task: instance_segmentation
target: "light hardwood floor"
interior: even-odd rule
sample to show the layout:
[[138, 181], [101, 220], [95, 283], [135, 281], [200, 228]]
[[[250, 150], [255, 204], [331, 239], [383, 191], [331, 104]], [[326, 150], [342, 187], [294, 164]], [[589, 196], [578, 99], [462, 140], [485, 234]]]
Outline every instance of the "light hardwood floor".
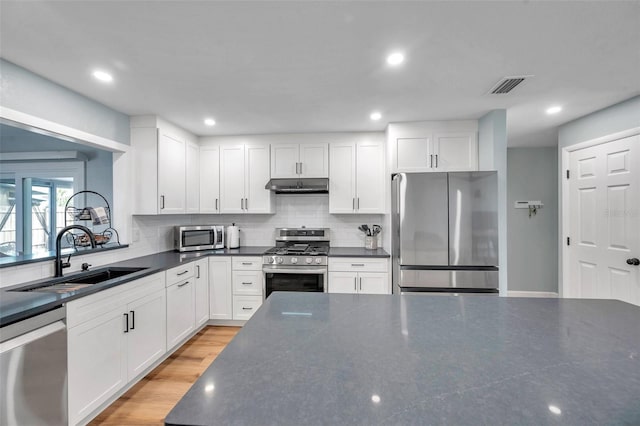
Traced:
[[209, 326], [200, 331], [184, 345], [92, 421], [89, 425], [162, 425], [164, 418], [197, 379], [239, 331], [240, 327], [229, 327]]

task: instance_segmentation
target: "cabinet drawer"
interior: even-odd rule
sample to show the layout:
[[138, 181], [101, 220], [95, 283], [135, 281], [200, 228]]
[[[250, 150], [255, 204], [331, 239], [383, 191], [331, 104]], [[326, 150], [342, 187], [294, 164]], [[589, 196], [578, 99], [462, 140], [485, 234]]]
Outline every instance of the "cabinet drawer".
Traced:
[[258, 309], [262, 303], [262, 296], [239, 296], [233, 295], [233, 320], [248, 320]]
[[388, 264], [389, 260], [385, 258], [329, 258], [328, 263], [328, 270], [333, 271], [360, 272], [358, 271], [367, 272], [388, 272]]
[[263, 275], [262, 271], [232, 271], [233, 293], [235, 295], [263, 295]]
[[192, 278], [195, 274], [195, 262], [190, 262], [173, 268], [166, 271], [166, 286], [168, 287], [183, 281], [188, 278]]
[[232, 270], [241, 270], [262, 271], [262, 257], [232, 257]]

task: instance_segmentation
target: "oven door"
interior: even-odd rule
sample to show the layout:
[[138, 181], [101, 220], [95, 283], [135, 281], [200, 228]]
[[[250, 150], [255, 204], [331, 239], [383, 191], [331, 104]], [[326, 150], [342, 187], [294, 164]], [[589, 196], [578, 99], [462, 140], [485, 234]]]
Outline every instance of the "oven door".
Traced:
[[263, 267], [265, 289], [264, 294], [266, 299], [273, 291], [288, 291], [311, 292], [327, 292], [327, 268], [323, 266], [309, 266], [293, 267], [271, 265]]

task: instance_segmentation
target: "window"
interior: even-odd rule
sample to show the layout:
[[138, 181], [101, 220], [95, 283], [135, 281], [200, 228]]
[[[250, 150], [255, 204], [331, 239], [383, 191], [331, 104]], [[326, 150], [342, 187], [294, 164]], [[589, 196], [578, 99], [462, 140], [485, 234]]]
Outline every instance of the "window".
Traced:
[[3, 164], [0, 176], [0, 256], [30, 255], [49, 252], [55, 250], [55, 236], [65, 225], [65, 205], [72, 194], [84, 188], [84, 162], [63, 162], [57, 163], [43, 162], [41, 163], [11, 163]]

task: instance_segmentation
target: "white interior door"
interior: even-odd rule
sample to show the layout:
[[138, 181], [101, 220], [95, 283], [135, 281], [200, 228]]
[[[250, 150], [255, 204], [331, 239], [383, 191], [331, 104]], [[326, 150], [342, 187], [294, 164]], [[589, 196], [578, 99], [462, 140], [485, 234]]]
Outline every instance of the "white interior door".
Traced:
[[570, 233], [571, 243], [569, 247], [570, 279], [568, 297], [593, 298], [613, 298], [640, 305], [640, 266], [633, 264], [640, 256], [640, 136], [634, 136], [571, 152], [570, 159]]

